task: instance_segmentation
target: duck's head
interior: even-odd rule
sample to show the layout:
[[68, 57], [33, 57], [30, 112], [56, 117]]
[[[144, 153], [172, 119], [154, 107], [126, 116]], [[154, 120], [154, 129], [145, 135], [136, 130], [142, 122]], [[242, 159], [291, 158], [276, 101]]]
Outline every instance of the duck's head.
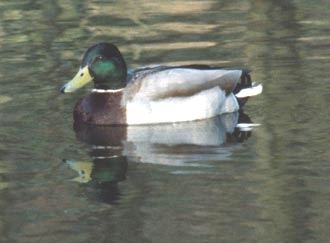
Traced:
[[94, 88], [99, 89], [104, 89], [108, 90], [119, 89], [125, 87], [126, 83], [127, 70], [125, 62], [120, 52], [116, 46], [112, 44], [108, 43], [98, 43], [87, 50], [84, 55], [78, 72], [73, 79], [66, 84], [61, 88], [61, 93], [66, 93], [73, 92], [87, 84], [92, 81], [94, 82]]

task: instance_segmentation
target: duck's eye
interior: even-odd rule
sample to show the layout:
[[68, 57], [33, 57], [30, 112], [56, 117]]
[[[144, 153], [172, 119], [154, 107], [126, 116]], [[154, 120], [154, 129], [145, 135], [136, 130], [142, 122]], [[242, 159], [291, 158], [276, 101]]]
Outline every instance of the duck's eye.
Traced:
[[96, 56], [91, 63], [91, 65], [93, 65], [99, 61], [103, 60], [104, 58], [101, 56]]
[[80, 76], [81, 77], [85, 74], [83, 73], [81, 73]]

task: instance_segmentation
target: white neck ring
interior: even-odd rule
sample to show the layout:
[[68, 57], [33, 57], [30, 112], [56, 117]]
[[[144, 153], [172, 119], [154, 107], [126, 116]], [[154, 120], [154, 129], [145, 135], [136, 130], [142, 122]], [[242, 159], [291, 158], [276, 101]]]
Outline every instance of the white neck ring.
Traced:
[[120, 88], [122, 89], [113, 89], [115, 90], [109, 89], [92, 89], [92, 92], [99, 93], [115, 93], [123, 91], [124, 88]]

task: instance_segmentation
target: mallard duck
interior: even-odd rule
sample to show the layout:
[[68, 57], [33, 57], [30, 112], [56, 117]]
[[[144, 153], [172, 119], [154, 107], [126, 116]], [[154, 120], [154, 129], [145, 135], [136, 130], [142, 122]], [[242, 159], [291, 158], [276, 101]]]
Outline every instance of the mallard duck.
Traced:
[[118, 125], [168, 123], [206, 119], [225, 113], [230, 113], [239, 110], [249, 96], [260, 94], [262, 90], [262, 85], [253, 85], [248, 71], [239, 69], [226, 69], [204, 65], [167, 66], [163, 65], [144, 67], [127, 72], [127, 66], [118, 48], [114, 44], [102, 42], [92, 46], [85, 52], [78, 72], [73, 79], [61, 88], [61, 93], [68, 93], [73, 92], [90, 82], [94, 81], [94, 89], [85, 97], [78, 101], [74, 109], [74, 121], [78, 122], [101, 125]]

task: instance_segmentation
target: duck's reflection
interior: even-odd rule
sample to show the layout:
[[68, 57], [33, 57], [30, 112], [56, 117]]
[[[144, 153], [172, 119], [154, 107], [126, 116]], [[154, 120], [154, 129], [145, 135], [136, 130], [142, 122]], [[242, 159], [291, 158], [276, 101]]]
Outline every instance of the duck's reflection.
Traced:
[[107, 203], [114, 203], [120, 198], [120, 193], [118, 187], [118, 182], [125, 180], [125, 177], [127, 169], [127, 161], [125, 157], [121, 156], [122, 157], [106, 158], [94, 158], [93, 161], [83, 161], [65, 160], [64, 162], [72, 169], [78, 173], [78, 176], [72, 180], [81, 183], [87, 183], [92, 186], [92, 190], [90, 196], [98, 198], [96, 199]]
[[252, 130], [243, 125], [244, 129], [238, 128], [237, 124], [252, 124], [250, 119], [245, 113], [232, 113], [206, 120], [182, 123], [136, 126], [94, 126], [82, 124], [74, 124], [74, 129], [79, 140], [90, 145], [91, 149], [90, 153], [91, 161], [84, 161], [64, 160], [68, 166], [79, 174], [73, 180], [80, 183], [90, 183], [96, 191], [100, 200], [109, 203], [115, 202], [119, 197], [118, 182], [125, 180], [128, 165], [128, 161], [176, 166], [203, 167], [203, 162], [210, 160], [220, 160], [227, 159], [231, 154], [233, 146], [220, 146], [223, 145], [236, 145], [248, 139]]
[[108, 203], [114, 203], [119, 199], [120, 195], [118, 187], [118, 182], [125, 180], [127, 168], [127, 157], [123, 155], [123, 139], [125, 135], [126, 128], [121, 126], [115, 127], [94, 127], [78, 124], [74, 124], [74, 129], [79, 140], [92, 146], [89, 154], [92, 160], [88, 161], [65, 160], [63, 161], [72, 169], [77, 172], [77, 176], [72, 180], [81, 183], [88, 183], [91, 187], [92, 191], [89, 194], [101, 201]]

